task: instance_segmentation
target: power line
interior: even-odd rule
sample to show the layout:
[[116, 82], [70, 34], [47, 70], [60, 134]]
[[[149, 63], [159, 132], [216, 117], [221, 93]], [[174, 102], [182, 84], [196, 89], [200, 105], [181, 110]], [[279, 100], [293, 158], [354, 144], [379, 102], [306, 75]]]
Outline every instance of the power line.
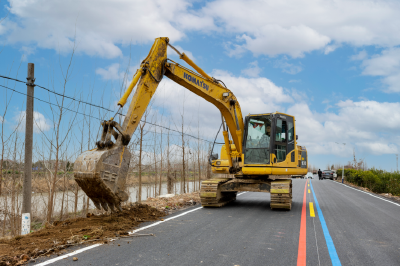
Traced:
[[[74, 97], [69, 96], [59, 93], [56, 92], [44, 87], [37, 84], [31, 84], [31, 85], [38, 87], [56, 95], [70, 99], [77, 102], [89, 105], [95, 107], [103, 109], [110, 112], [114, 112], [113, 111], [109, 109], [102, 106], [87, 102], [78, 99], [72, 98]], [[13, 78], [0, 75], [1, 78], [3, 78], [15, 81], [22, 83], [29, 84], [26, 82]]]
[[86, 114], [75, 111], [68, 108], [59, 106], [58, 104], [54, 104], [41, 99], [33, 96], [30, 96], [26, 94], [13, 89], [3, 85], [0, 85], [0, 87], [4, 87], [5, 88], [13, 91], [22, 95], [28, 96], [45, 103], [65, 109], [72, 112], [86, 116], [103, 121], [102, 119]]
[[[72, 97], [66, 96], [62, 94], [52, 91], [46, 88], [39, 85], [35, 84], [36, 87], [42, 88], [49, 92], [57, 95], [63, 97], [65, 97], [72, 100], [95, 107], [103, 109], [110, 112], [114, 112], [113, 111], [107, 108], [97, 105], [76, 99]], [[150, 124], [151, 125], [166, 129], [167, 130], [179, 133], [190, 137], [196, 139], [211, 143], [213, 143], [212, 141], [211, 141], [196, 137], [192, 135], [185, 133], [153, 123], [146, 121], [140, 120], [141, 122]], [[102, 121], [105, 119], [101, 119], [87, 114], [82, 113], [69, 109], [65, 107], [61, 107], [69, 111], [86, 116]], [[5, 78], [11, 80], [27, 84], [26, 82], [16, 79], [13, 78], [0, 75], [1, 78]], [[45, 101], [36, 97], [33, 97], [33, 98], [45, 103], [55, 106], [60, 107], [58, 104], [54, 104], [47, 101]], [[15, 90], [3, 85], [0, 85], [0, 86], [26, 96], [28, 96], [27, 94]], [[116, 113], [123, 116], [127, 116], [121, 113]], [[214, 143], [216, 144], [225, 144], [223, 143]]]

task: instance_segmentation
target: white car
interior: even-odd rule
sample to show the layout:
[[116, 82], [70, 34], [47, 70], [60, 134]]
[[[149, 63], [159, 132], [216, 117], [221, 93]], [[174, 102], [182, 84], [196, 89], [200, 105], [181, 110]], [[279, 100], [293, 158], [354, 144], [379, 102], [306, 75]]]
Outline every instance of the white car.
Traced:
[[313, 179], [313, 173], [312, 172], [308, 172], [305, 176], [305, 178], [308, 178]]

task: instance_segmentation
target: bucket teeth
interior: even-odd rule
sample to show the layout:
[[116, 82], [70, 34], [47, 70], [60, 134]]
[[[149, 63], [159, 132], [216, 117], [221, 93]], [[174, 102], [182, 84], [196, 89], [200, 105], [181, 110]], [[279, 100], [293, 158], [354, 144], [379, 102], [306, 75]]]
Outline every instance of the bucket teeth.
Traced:
[[114, 211], [115, 213], [115, 208], [114, 204], [109, 202], [108, 205], [113, 213]]
[[93, 199], [91, 199], [95, 206], [98, 210], [101, 210], [101, 204], [99, 200], [95, 199], [91, 198]]
[[108, 211], [108, 207], [107, 202], [103, 200], [102, 202], [101, 200], [101, 205], [105, 211]]

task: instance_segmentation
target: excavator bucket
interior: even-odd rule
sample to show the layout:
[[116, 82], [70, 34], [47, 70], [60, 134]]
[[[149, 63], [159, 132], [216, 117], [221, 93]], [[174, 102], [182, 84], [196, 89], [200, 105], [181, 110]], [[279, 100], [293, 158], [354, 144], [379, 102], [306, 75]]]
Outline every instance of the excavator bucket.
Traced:
[[74, 178], [78, 184], [86, 194], [93, 202], [97, 209], [102, 210], [100, 209], [115, 211], [116, 208], [121, 211], [121, 202], [127, 201], [129, 197], [127, 193], [124, 191], [128, 172], [131, 155], [126, 147], [114, 145], [113, 147], [106, 149], [95, 149], [87, 151], [80, 155], [76, 160], [74, 166]]

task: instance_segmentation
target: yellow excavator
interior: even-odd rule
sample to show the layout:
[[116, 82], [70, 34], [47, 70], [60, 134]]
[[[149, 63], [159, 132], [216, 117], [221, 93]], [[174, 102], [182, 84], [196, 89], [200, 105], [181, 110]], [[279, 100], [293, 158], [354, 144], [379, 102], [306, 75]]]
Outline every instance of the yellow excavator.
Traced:
[[[200, 192], [201, 202], [204, 207], [220, 207], [236, 199], [237, 191], [246, 191], [267, 192], [271, 194], [271, 208], [291, 209], [292, 199], [292, 175], [306, 175], [308, 164], [306, 147], [296, 145], [297, 139], [294, 116], [282, 113], [250, 114], [243, 119], [241, 110], [238, 100], [222, 81], [211, 77], [200, 68], [185, 54], [180, 52], [170, 44], [167, 37], [156, 38], [148, 55], [142, 62], [131, 83], [118, 103], [121, 109], [125, 104], [134, 87], [138, 84], [122, 126], [112, 119], [102, 122], [102, 133], [101, 140], [96, 142], [96, 148], [85, 152], [76, 159], [74, 166], [74, 176], [76, 181], [98, 209], [110, 210], [121, 209], [121, 203], [128, 199], [128, 194], [124, 191], [131, 158], [131, 154], [127, 147], [151, 99], [164, 75], [217, 107], [221, 114], [224, 140], [224, 144], [221, 149], [221, 156], [218, 160], [218, 154], [211, 154], [210, 159], [213, 173], [222, 174], [223, 178], [215, 178], [203, 181]], [[181, 58], [196, 71], [188, 69], [167, 58], [167, 50], [168, 46], [177, 52]]]

